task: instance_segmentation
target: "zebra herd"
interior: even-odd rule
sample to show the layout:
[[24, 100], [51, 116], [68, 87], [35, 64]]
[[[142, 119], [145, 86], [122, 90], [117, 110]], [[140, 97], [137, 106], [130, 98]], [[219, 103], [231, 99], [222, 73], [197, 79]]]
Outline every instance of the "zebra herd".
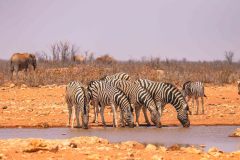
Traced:
[[[77, 123], [77, 127], [81, 127], [79, 117], [81, 111], [82, 128], [88, 128], [90, 105], [92, 103], [94, 110], [94, 115], [93, 122], [98, 124], [98, 113], [100, 112], [102, 123], [106, 127], [106, 123], [104, 117], [104, 112], [105, 106], [111, 106], [113, 114], [113, 127], [118, 127], [117, 113], [118, 107], [120, 111], [120, 117], [121, 127], [128, 126], [134, 128], [134, 118], [133, 113], [135, 110], [136, 120], [136, 126], [139, 126], [139, 118], [140, 112], [142, 109], [147, 125], [151, 125], [147, 115], [147, 109], [150, 113], [151, 121], [156, 127], [161, 127], [161, 123], [160, 119], [165, 105], [170, 104], [174, 107], [177, 113], [177, 117], [183, 127], [188, 127], [191, 125], [187, 114], [191, 114], [188, 104], [185, 98], [188, 97], [188, 102], [190, 98], [197, 100], [197, 114], [198, 112], [198, 97], [202, 97], [202, 108], [203, 106], [203, 96], [205, 96], [203, 83], [199, 82], [186, 82], [183, 86], [182, 91], [170, 83], [160, 82], [156, 82], [145, 79], [140, 79], [133, 81], [127, 73], [118, 73], [117, 74], [106, 76], [98, 80], [92, 81], [86, 86], [80, 82], [74, 81], [70, 82], [66, 87], [66, 102], [69, 110], [68, 125], [69, 127], [72, 120], [71, 127], [74, 125], [74, 118], [71, 119], [73, 106], [75, 111], [75, 115]], [[204, 114], [204, 109], [201, 110]]]

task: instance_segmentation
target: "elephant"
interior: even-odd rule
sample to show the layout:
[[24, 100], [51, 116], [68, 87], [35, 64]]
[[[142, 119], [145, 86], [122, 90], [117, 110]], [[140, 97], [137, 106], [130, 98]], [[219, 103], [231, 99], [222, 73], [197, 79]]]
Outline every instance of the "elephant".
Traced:
[[15, 53], [11, 56], [10, 63], [11, 79], [12, 81], [13, 77], [14, 70], [16, 73], [16, 78], [18, 81], [18, 71], [25, 70], [23, 71], [27, 72], [27, 70], [30, 66], [31, 65], [33, 66], [34, 72], [35, 70], [37, 65], [36, 56], [34, 54], [22, 53]]

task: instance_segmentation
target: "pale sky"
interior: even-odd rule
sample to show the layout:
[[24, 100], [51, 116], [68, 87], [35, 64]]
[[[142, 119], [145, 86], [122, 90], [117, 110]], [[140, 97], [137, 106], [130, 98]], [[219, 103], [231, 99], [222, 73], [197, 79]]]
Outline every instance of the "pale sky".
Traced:
[[151, 56], [155, 57], [175, 59], [181, 59], [185, 57], [189, 60], [211, 60], [224, 59], [224, 52], [230, 50], [235, 53], [235, 60], [240, 60], [240, 0], [0, 0], [0, 59], [9, 59], [12, 53], [19, 52], [29, 52], [44, 51], [49, 52], [50, 45], [58, 40], [67, 41], [80, 47], [81, 51], [89, 50], [95, 52], [97, 56], [108, 53], [118, 59], [124, 60], [129, 59], [140, 59], [144, 56], [147, 57]]

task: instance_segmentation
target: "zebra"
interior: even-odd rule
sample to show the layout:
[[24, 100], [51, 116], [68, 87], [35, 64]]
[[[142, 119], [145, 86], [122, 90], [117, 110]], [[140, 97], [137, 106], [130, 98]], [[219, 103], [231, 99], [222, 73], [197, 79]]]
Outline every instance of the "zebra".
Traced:
[[[204, 92], [204, 83], [199, 81], [195, 82], [191, 81], [188, 81], [183, 84], [182, 93], [185, 98], [188, 97], [187, 103], [192, 97], [192, 104], [194, 108], [194, 99], [196, 100], [197, 108], [196, 114], [198, 114], [199, 104], [198, 98], [201, 97], [202, 105], [202, 114], [204, 114], [204, 97], [207, 97]], [[190, 112], [189, 112], [190, 114], [192, 113]]]
[[106, 82], [112, 86], [116, 87], [120, 89], [129, 97], [131, 104], [133, 104], [135, 107], [136, 119], [136, 125], [139, 126], [139, 117], [141, 109], [143, 110], [144, 115], [147, 125], [150, 125], [150, 123], [147, 116], [147, 109], [150, 111], [151, 115], [151, 120], [157, 127], [161, 127], [160, 118], [160, 116], [157, 110], [157, 107], [153, 99], [146, 89], [145, 89], [139, 85], [140, 84], [134, 82], [121, 80], [117, 79], [111, 79], [107, 81]]
[[[79, 112], [81, 112], [82, 124], [82, 128], [86, 129], [88, 128], [89, 114], [89, 99], [87, 96], [87, 92], [85, 88], [84, 89], [84, 85], [79, 82], [75, 81], [71, 81], [73, 82], [69, 82], [66, 87], [66, 93], [65, 98], [68, 108], [69, 114], [68, 121], [68, 125], [66, 126], [70, 126], [70, 123], [72, 115], [72, 108], [74, 105], [75, 109], [75, 115], [77, 122], [77, 127], [80, 127], [79, 114]], [[74, 122], [74, 118], [72, 118], [72, 123], [71, 127], [73, 128]]]
[[[116, 116], [116, 110], [115, 110], [118, 105], [120, 109], [122, 117], [122, 124], [123, 126], [126, 122], [127, 123], [129, 127], [133, 128], [134, 126], [133, 120], [132, 109], [131, 105], [127, 97], [121, 90], [111, 86], [103, 81], [91, 81], [88, 86], [88, 94], [90, 98], [93, 102], [94, 108], [98, 108], [98, 104], [100, 107], [100, 111], [102, 122], [105, 128], [106, 125], [104, 117], [104, 110], [105, 106], [110, 105], [111, 105], [113, 113], [113, 127], [118, 127]], [[98, 113], [99, 112], [95, 113], [98, 114]]]
[[236, 82], [238, 83], [238, 93], [240, 96], [240, 80]]
[[169, 83], [160, 82], [156, 82], [145, 79], [138, 79], [137, 81], [143, 88], [147, 89], [153, 98], [158, 108], [161, 117], [165, 105], [169, 103], [174, 106], [177, 112], [177, 117], [183, 126], [184, 127], [188, 127], [190, 126], [190, 122], [188, 118], [188, 114], [189, 108], [187, 103], [181, 92], [173, 85]]
[[126, 73], [122, 72], [117, 73], [112, 75], [102, 77], [100, 80], [108, 80], [113, 79], [126, 80], [130, 80], [130, 76]]

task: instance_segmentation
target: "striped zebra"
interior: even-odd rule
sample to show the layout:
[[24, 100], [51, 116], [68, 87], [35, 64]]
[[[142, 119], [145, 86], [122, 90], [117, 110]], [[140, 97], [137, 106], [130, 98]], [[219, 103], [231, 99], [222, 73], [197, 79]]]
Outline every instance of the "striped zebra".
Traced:
[[[205, 93], [204, 92], [204, 83], [202, 82], [197, 81], [197, 82], [188, 81], [183, 84], [182, 93], [185, 98], [188, 97], [187, 103], [192, 97], [192, 104], [194, 109], [194, 98], [196, 101], [197, 107], [196, 114], [198, 114], [199, 104], [198, 98], [201, 97], [202, 107], [202, 114], [204, 114], [204, 97], [206, 97]], [[190, 112], [189, 112], [190, 114], [192, 113]]]
[[72, 117], [72, 121], [72, 123], [71, 127], [73, 128], [74, 122], [74, 115], [73, 118], [72, 116], [72, 109], [74, 105], [75, 111], [75, 115], [77, 122], [77, 127], [80, 127], [79, 114], [79, 112], [81, 112], [82, 124], [82, 128], [88, 129], [89, 113], [89, 99], [87, 96], [87, 92], [83, 85], [79, 82], [75, 81], [71, 81], [73, 82], [68, 83], [66, 87], [66, 93], [65, 98], [68, 108], [69, 113], [68, 122], [68, 126], [70, 126], [71, 117]]
[[157, 110], [157, 107], [153, 99], [147, 90], [140, 86], [139, 83], [128, 81], [121, 80], [117, 79], [111, 79], [107, 81], [106, 82], [112, 86], [116, 87], [120, 89], [127, 95], [130, 100], [131, 104], [133, 104], [135, 108], [136, 118], [136, 125], [139, 126], [139, 117], [141, 109], [142, 109], [144, 114], [145, 120], [148, 125], [150, 125], [150, 123], [147, 116], [147, 109], [150, 111], [151, 115], [151, 120], [157, 127], [161, 127], [160, 118], [160, 116]]
[[155, 101], [161, 116], [165, 105], [169, 103], [170, 104], [174, 106], [177, 112], [177, 117], [183, 126], [184, 127], [188, 127], [190, 126], [190, 122], [188, 118], [188, 112], [189, 108], [187, 103], [181, 92], [173, 85], [169, 83], [157, 82], [152, 81], [144, 79], [139, 79], [138, 81], [143, 88], [147, 89]]
[[112, 75], [102, 77], [100, 80], [108, 80], [113, 79], [126, 80], [130, 80], [130, 76], [126, 73], [122, 72], [117, 73]]
[[240, 96], [240, 80], [236, 82], [238, 83], [238, 93]]
[[[110, 105], [111, 105], [113, 113], [113, 127], [118, 127], [117, 121], [116, 108], [118, 106], [119, 106], [121, 113], [122, 117], [122, 124], [123, 126], [126, 122], [131, 128], [135, 126], [134, 125], [133, 120], [132, 109], [131, 105], [127, 97], [121, 90], [111, 86], [103, 81], [91, 81], [89, 85], [88, 86], [88, 92], [89, 96], [93, 102], [94, 108], [98, 108], [98, 104], [100, 107], [100, 112], [103, 125], [106, 126], [105, 120], [104, 117], [104, 110], [105, 106]], [[98, 114], [98, 113], [99, 112], [95, 113]]]

